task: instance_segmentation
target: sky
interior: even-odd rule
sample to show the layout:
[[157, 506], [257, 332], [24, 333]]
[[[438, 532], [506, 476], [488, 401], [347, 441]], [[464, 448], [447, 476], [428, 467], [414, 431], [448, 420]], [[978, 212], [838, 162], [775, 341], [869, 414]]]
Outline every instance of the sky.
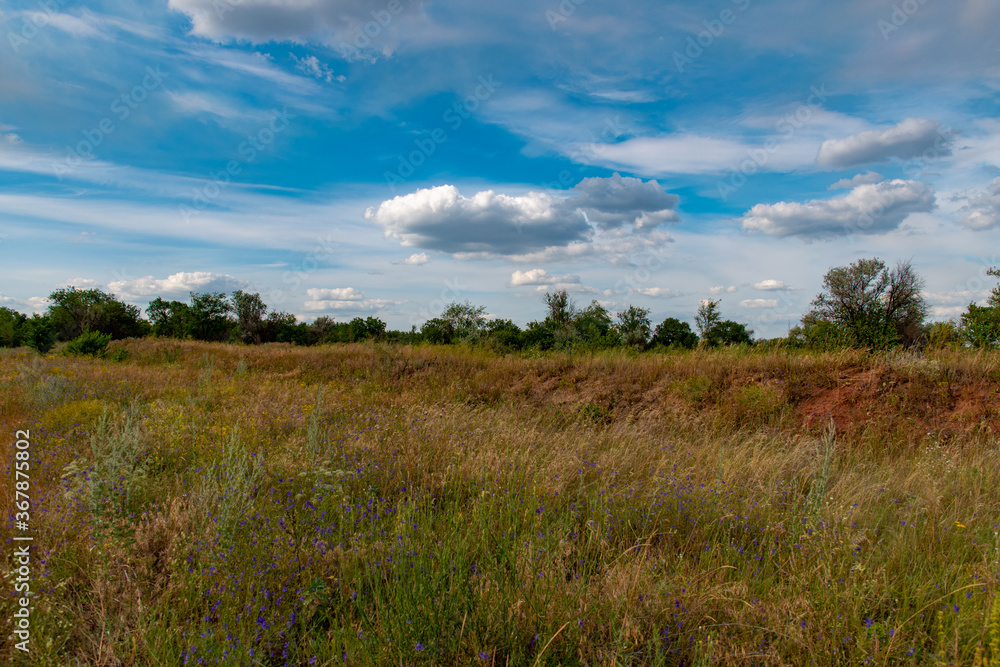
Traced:
[[1000, 7], [994, 0], [693, 1], [585, 0], [485, 3], [403, 0], [159, 0], [151, 2], [20, 0], [0, 3], [0, 304], [26, 313], [45, 311], [47, 295], [59, 287], [99, 288], [144, 309], [152, 298], [187, 301], [191, 291], [257, 291], [271, 309], [292, 313], [303, 321], [374, 316], [403, 331], [438, 316], [449, 302], [468, 302], [522, 325], [545, 316], [544, 293], [565, 288], [581, 308], [595, 299], [614, 313], [632, 305], [648, 308], [654, 325], [669, 316], [691, 322], [702, 299], [718, 299], [723, 317], [745, 323], [761, 338], [782, 336], [808, 311], [828, 269], [871, 257], [910, 262], [922, 278], [932, 320], [955, 318], [972, 302], [983, 304], [996, 281], [985, 272], [1000, 263]]

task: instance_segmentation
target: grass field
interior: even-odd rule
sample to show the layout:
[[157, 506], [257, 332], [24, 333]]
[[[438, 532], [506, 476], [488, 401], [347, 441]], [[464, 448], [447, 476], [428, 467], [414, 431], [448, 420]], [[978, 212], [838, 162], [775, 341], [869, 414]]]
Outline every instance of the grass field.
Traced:
[[[557, 665], [1000, 665], [1000, 353], [806, 354], [731, 350], [693, 353], [505, 356], [457, 347], [391, 347], [375, 344], [304, 348], [143, 340], [115, 343], [123, 362], [0, 351], [0, 460], [5, 551], [0, 609], [0, 662], [36, 665]], [[14, 430], [30, 429], [32, 569], [31, 654], [14, 649]]]

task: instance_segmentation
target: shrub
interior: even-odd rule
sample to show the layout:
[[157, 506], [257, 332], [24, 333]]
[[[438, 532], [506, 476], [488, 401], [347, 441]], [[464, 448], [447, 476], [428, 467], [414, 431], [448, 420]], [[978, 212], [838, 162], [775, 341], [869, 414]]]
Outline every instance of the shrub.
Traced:
[[105, 334], [95, 331], [87, 331], [69, 342], [66, 349], [66, 353], [72, 356], [83, 356], [88, 355], [96, 357], [104, 357], [107, 352], [108, 345], [111, 339], [110, 334]]

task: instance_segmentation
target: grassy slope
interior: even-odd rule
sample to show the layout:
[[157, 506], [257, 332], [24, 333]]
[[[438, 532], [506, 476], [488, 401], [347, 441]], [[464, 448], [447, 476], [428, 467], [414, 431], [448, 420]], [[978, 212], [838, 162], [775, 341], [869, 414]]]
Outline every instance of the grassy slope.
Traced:
[[[33, 528], [43, 565], [34, 561], [33, 665], [98, 664], [344, 664], [481, 664], [863, 664], [972, 664], [978, 651], [1000, 664], [1000, 493], [1000, 355], [950, 353], [932, 357], [721, 352], [692, 354], [505, 357], [459, 349], [349, 345], [308, 349], [130, 340], [125, 363], [5, 353], [0, 357], [0, 426], [32, 429]], [[0, 655], [7, 656], [11, 597], [0, 596]], [[0, 444], [0, 475], [12, 480], [12, 440]], [[11, 493], [3, 493], [0, 508], [11, 514]]]

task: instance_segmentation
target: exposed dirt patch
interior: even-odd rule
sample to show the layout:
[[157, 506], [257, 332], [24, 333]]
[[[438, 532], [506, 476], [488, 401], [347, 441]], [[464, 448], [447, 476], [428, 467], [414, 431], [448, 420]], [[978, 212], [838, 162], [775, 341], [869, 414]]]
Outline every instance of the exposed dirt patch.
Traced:
[[841, 376], [836, 387], [818, 390], [799, 402], [798, 407], [802, 425], [807, 428], [821, 427], [832, 419], [839, 430], [857, 430], [873, 423], [893, 423], [901, 419], [926, 432], [967, 432], [979, 429], [994, 433], [1000, 432], [1000, 398], [996, 384], [986, 380], [975, 384], [955, 385], [926, 378], [915, 380], [902, 377], [884, 369], [873, 368], [847, 373]]

